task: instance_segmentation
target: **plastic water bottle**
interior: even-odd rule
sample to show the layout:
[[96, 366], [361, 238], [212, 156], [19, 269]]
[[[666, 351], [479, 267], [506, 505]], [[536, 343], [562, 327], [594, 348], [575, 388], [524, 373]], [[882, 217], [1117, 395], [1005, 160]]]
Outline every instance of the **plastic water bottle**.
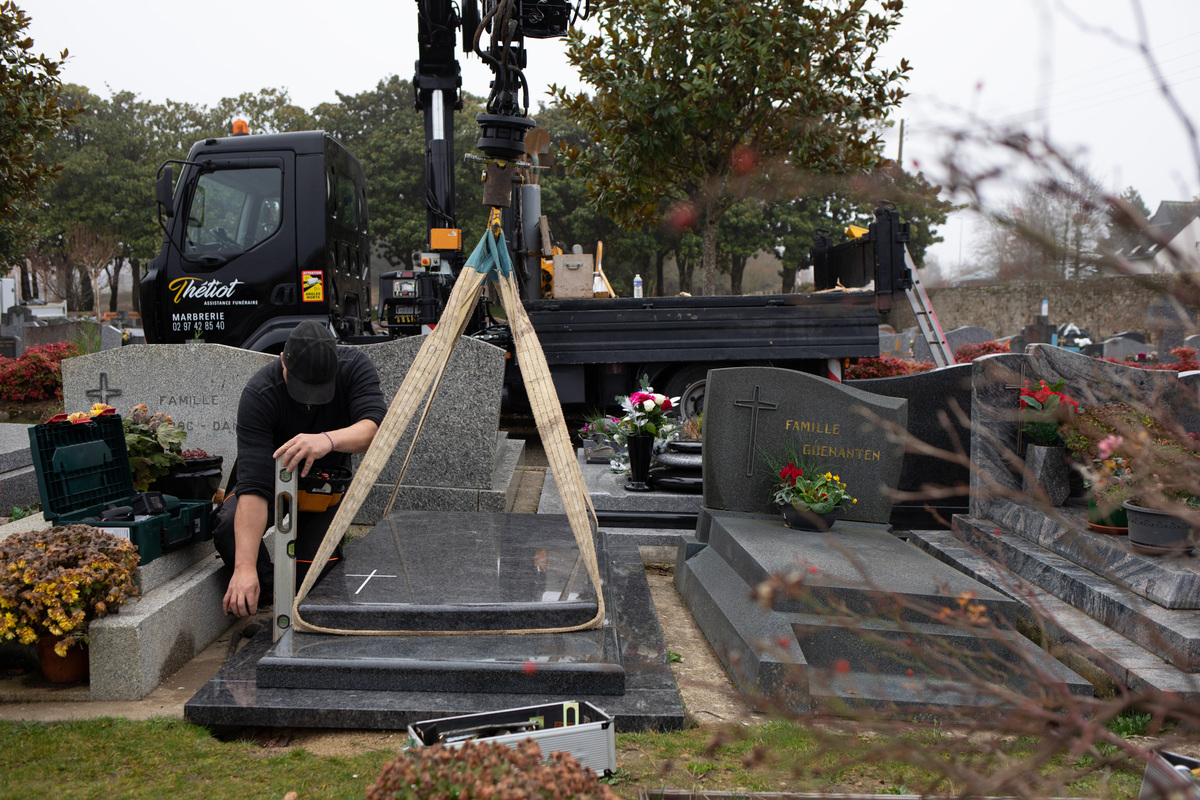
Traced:
[[634, 298], [643, 298], [643, 282], [640, 274], [635, 274], [633, 282], [633, 294]]

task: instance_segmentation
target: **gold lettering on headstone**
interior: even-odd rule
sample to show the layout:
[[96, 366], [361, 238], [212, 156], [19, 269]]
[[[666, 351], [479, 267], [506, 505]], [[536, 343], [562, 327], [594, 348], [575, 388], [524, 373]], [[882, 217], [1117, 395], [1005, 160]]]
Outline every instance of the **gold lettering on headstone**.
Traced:
[[[804, 442], [800, 446], [800, 455], [823, 459], [833, 459], [875, 461], [881, 460], [881, 450], [827, 445]], [[832, 436], [840, 435], [840, 423], [790, 419], [785, 421], [785, 431], [806, 434], [818, 434]]]

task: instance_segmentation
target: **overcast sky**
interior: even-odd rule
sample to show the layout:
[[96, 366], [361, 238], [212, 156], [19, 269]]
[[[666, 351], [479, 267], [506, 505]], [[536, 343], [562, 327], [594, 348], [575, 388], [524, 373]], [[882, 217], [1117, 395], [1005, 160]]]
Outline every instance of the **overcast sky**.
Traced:
[[[1190, 140], [1137, 50], [1116, 40], [1138, 38], [1131, 0], [908, 0], [901, 25], [885, 51], [885, 63], [907, 58], [913, 68], [900, 118], [905, 120], [904, 162], [940, 182], [949, 129], [981, 131], [992, 125], [1024, 124], [1080, 156], [1102, 183], [1116, 191], [1134, 185], [1153, 211], [1162, 200], [1182, 200], [1200, 194], [1200, 167], [1192, 157]], [[107, 89], [132, 91], [151, 101], [173, 100], [211, 105], [221, 98], [267, 87], [285, 87], [295, 103], [306, 108], [369, 89], [389, 74], [411, 79], [416, 53], [416, 3], [411, 0], [253, 0], [162, 3], [148, 0], [17, 0], [32, 19], [31, 32], [41, 52], [71, 51], [62, 77], [104, 95]], [[1189, 115], [1200, 125], [1200, 2], [1196, 0], [1143, 0], [1151, 50], [1164, 76]], [[536, 104], [552, 81], [582, 87], [579, 77], [566, 63], [559, 41], [531, 41], [528, 73]], [[941, 232], [947, 241], [932, 250], [947, 272], [972, 256], [975, 222], [953, 218]], [[485, 97], [490, 73], [473, 57], [462, 58], [465, 90]], [[895, 157], [899, 146], [894, 132], [887, 155]], [[1074, 13], [1086, 19], [1086, 27], [1071, 18]]]

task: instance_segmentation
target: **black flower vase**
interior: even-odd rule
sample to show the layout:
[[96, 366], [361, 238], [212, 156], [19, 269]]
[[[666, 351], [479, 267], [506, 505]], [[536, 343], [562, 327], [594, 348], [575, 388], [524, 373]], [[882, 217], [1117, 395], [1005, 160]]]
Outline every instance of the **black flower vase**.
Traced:
[[654, 436], [639, 434], [628, 436], [626, 443], [630, 466], [630, 482], [624, 487], [629, 491], [649, 491], [650, 487], [646, 484], [649, 474]]

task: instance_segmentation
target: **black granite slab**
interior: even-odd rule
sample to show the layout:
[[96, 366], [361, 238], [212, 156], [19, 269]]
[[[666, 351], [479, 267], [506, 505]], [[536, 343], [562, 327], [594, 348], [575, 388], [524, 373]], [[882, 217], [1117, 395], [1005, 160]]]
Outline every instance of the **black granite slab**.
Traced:
[[1200, 672], [1200, 615], [1196, 611], [1167, 609], [1062, 556], [1008, 530], [999, 528], [994, 521], [958, 516], [953, 531], [963, 542], [1022, 578], [1043, 589], [1144, 648], [1158, 655], [1166, 664], [1188, 672]]
[[[268, 726], [403, 730], [412, 721], [568, 700], [585, 700], [613, 715], [619, 730], [676, 730], [684, 725], [683, 709], [673, 677], [636, 542], [615, 540], [607, 543], [606, 590], [611, 588], [607, 625], [612, 630], [619, 664], [625, 675], [624, 694], [607, 695], [585, 691], [558, 694], [547, 690], [519, 693], [501, 690], [491, 692], [390, 690], [374, 687], [315, 690], [258, 686], [259, 664], [271, 648], [269, 627], [248, 643], [184, 706], [185, 719], [215, 729]], [[398, 648], [409, 637], [388, 637]], [[477, 660], [486, 661], [487, 655], [480, 653]], [[344, 640], [358, 637], [330, 637]]]
[[769, 367], [741, 367], [710, 370], [706, 386], [704, 422], [704, 506], [738, 512], [765, 512], [774, 508], [770, 487], [780, 478], [771, 468], [771, 462], [786, 462], [789, 446], [805, 469], [828, 470], [839, 476], [858, 503], [843, 507], [842, 519], [876, 523], [888, 522], [903, 457], [903, 447], [885, 426], [906, 427], [908, 408], [907, 400], [877, 395], [806, 373]]
[[301, 604], [302, 619], [320, 627], [351, 630], [492, 630], [567, 627], [586, 623], [596, 616], [597, 601], [570, 529], [561, 516], [402, 511], [386, 516], [368, 535], [349, 541], [344, 558]]
[[[838, 522], [829, 534], [808, 534], [788, 529], [774, 516], [705, 510], [700, 519], [700, 536], [679, 546], [675, 583], [695, 619], [741, 691], [753, 701], [769, 702], [803, 713], [867, 706], [904, 715], [919, 709], [955, 708], [981, 712], [1002, 707], [998, 694], [978, 689], [984, 682], [1024, 692], [1035, 686], [1057, 686], [1076, 694], [1091, 695], [1092, 686], [1007, 626], [1020, 612], [1020, 604], [874, 526]], [[940, 622], [938, 609], [956, 610], [965, 592], [998, 621], [998, 629], [968, 631]], [[798, 576], [813, 590], [797, 597], [779, 597], [768, 607], [751, 599], [756, 586], [773, 574]], [[915, 606], [929, 605], [923, 612], [905, 611], [895, 605], [898, 594]]]

